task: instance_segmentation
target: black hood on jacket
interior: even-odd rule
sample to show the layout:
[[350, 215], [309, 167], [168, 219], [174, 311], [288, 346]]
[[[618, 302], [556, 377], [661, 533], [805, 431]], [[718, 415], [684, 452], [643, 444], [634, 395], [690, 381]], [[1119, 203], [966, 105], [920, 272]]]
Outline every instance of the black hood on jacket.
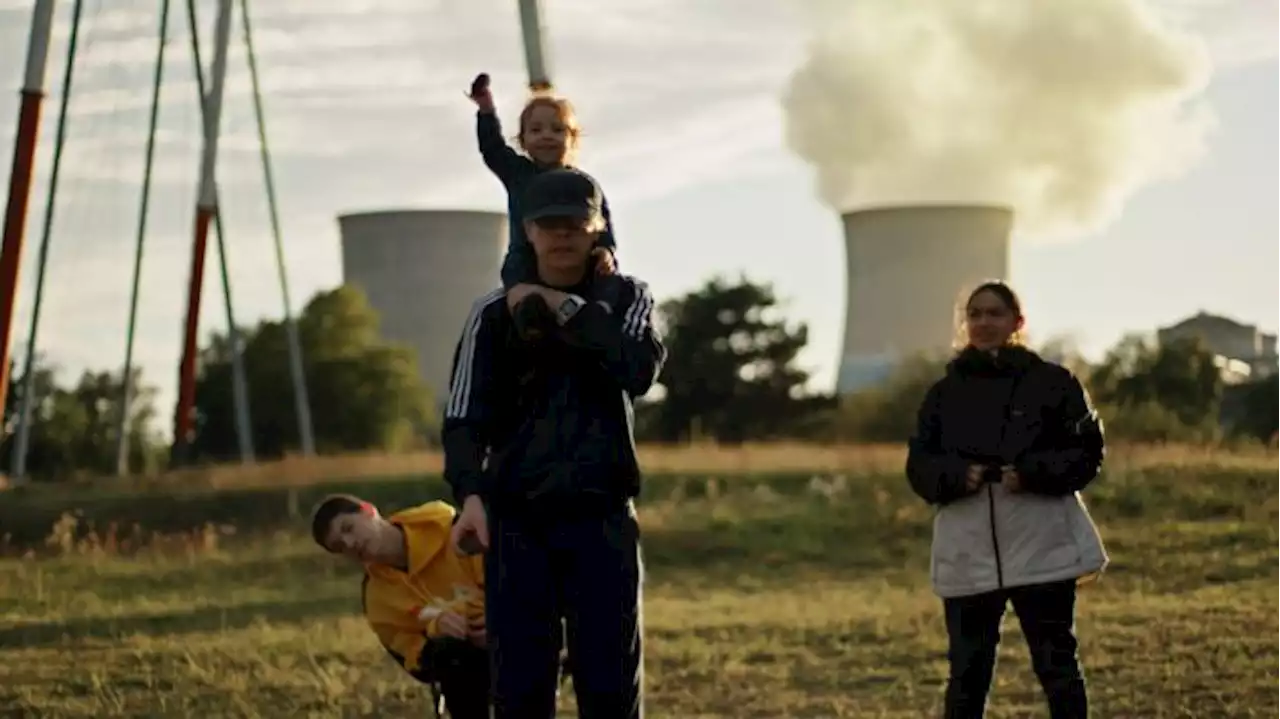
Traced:
[[993, 352], [984, 351], [971, 346], [964, 347], [947, 365], [947, 374], [958, 374], [964, 376], [1004, 376], [1024, 374], [1032, 368], [1046, 362], [1038, 353], [1024, 347], [1015, 345], [1005, 345]]

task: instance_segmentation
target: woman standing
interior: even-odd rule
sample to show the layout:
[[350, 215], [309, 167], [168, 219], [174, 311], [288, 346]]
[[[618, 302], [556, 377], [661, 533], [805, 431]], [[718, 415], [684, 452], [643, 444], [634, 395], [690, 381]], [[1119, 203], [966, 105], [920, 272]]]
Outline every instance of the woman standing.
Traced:
[[938, 509], [934, 523], [931, 576], [935, 592], [944, 600], [950, 670], [945, 702], [946, 719], [982, 718], [994, 669], [1005, 605], [1011, 602], [1027, 640], [1033, 667], [1045, 693], [1053, 719], [1081, 719], [1088, 715], [1085, 683], [1078, 659], [1074, 624], [1076, 585], [1099, 574], [1109, 562], [1101, 540], [1078, 494], [1098, 475], [1104, 456], [1103, 428], [1082, 386], [1071, 372], [1020, 345], [1019, 337], [1024, 321], [1019, 296], [1003, 282], [990, 282], [977, 287], [966, 301], [964, 327], [968, 341], [947, 367], [947, 374], [930, 388], [919, 410], [917, 432], [910, 442], [906, 471], [914, 492]]

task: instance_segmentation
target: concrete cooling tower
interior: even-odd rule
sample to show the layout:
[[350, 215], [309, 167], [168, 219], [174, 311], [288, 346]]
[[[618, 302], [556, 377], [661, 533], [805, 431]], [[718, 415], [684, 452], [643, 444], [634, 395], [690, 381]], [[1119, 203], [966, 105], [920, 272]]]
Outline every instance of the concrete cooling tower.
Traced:
[[957, 307], [965, 292], [985, 280], [1007, 278], [1012, 211], [1008, 208], [989, 206], [906, 206], [852, 212], [843, 215], [848, 277], [845, 334], [836, 391], [842, 394], [873, 386], [886, 380], [898, 362], [916, 353], [944, 351], [954, 339]]
[[503, 213], [467, 211], [424, 211], [406, 210], [349, 214], [339, 217], [344, 282], [362, 289], [381, 318], [381, 334], [385, 339], [404, 343], [416, 349], [420, 374], [438, 405], [447, 399], [452, 356], [472, 303], [485, 293], [500, 286], [499, 269], [507, 241], [507, 216]]

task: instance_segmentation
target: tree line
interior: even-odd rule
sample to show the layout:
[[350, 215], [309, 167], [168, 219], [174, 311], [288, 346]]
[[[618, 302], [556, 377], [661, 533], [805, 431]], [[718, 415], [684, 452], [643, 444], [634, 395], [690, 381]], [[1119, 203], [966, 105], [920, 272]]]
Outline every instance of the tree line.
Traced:
[[[771, 285], [715, 277], [698, 289], [660, 304], [658, 318], [669, 354], [657, 391], [637, 405], [637, 439], [660, 443], [708, 441], [730, 444], [752, 441], [901, 442], [913, 432], [917, 407], [926, 388], [942, 374], [948, 356], [916, 357], [903, 362], [889, 380], [876, 388], [841, 397], [806, 389], [811, 374], [797, 360], [808, 343], [808, 326], [786, 320]], [[326, 454], [362, 451], [398, 452], [437, 445], [439, 420], [432, 391], [420, 381], [413, 349], [380, 339], [377, 315], [359, 289], [344, 286], [315, 294], [297, 319], [318, 452]], [[1212, 353], [1194, 339], [1159, 346], [1135, 335], [1124, 339], [1093, 365], [1053, 342], [1038, 348], [1045, 355], [1064, 362], [1082, 377], [1107, 425], [1109, 436], [1137, 441], [1217, 443], [1228, 440], [1267, 440], [1277, 431], [1277, 376], [1239, 385], [1224, 384]], [[59, 385], [55, 366], [38, 360], [33, 374], [34, 409], [27, 463], [28, 472], [37, 481], [109, 473], [114, 469], [121, 382], [119, 372], [85, 371], [73, 384]], [[280, 458], [300, 446], [289, 372], [286, 329], [281, 322], [266, 321], [241, 331], [255, 455], [260, 459]], [[201, 350], [195, 402], [197, 414], [194, 459], [206, 463], [233, 461], [238, 457], [232, 387], [231, 346], [226, 335], [215, 335]], [[128, 425], [130, 466], [138, 474], [163, 470], [170, 450], [158, 430], [163, 416], [155, 406], [156, 391], [137, 373]], [[11, 371], [10, 403], [5, 409], [0, 471], [9, 467], [24, 381]]]
[[[661, 381], [666, 393], [661, 401], [649, 402], [638, 412], [640, 433], [647, 441], [672, 442], [702, 439], [724, 443], [793, 439], [838, 442], [904, 442], [914, 431], [919, 403], [930, 385], [943, 375], [950, 354], [911, 357], [902, 362], [887, 381], [877, 387], [841, 397], [803, 391], [810, 375], [798, 365], [797, 357], [808, 341], [808, 329], [803, 323], [789, 324], [779, 311], [779, 302], [771, 287], [742, 279], [733, 284], [717, 278], [694, 292], [667, 302], [660, 308], [671, 356]], [[1034, 348], [1047, 358], [1062, 362], [1081, 378], [1105, 423], [1110, 437], [1139, 442], [1219, 443], [1226, 441], [1269, 441], [1277, 430], [1278, 388], [1276, 374], [1243, 384], [1225, 384], [1214, 354], [1196, 338], [1158, 345], [1138, 333], [1125, 337], [1094, 365], [1058, 341]]]
[[[327, 454], [373, 450], [392, 452], [423, 446], [438, 434], [431, 392], [421, 382], [412, 348], [380, 339], [377, 315], [362, 292], [348, 285], [315, 294], [297, 318], [317, 452]], [[28, 475], [37, 480], [108, 474], [115, 469], [116, 430], [122, 393], [120, 373], [85, 371], [74, 385], [59, 385], [55, 366], [37, 360], [33, 377], [34, 408], [27, 459]], [[288, 362], [287, 332], [283, 322], [266, 321], [240, 331], [255, 458], [277, 459], [301, 447]], [[226, 334], [215, 334], [200, 351], [195, 397], [196, 421], [191, 460], [198, 463], [230, 462], [239, 459], [232, 386], [232, 347]], [[129, 410], [130, 467], [134, 473], [151, 474], [166, 468], [170, 448], [158, 428], [172, 416], [155, 408], [156, 389], [134, 375], [135, 396]], [[0, 474], [11, 466], [24, 381], [11, 371], [10, 399], [4, 413], [4, 435], [0, 447]]]

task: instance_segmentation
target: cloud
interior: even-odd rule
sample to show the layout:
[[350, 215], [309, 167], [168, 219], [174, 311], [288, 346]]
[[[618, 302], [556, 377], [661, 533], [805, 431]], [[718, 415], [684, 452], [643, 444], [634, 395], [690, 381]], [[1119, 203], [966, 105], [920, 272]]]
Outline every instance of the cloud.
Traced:
[[1219, 70], [1266, 61], [1274, 61], [1279, 51], [1276, 27], [1280, 22], [1280, 5], [1273, 1], [1245, 0], [1159, 0], [1154, 5], [1155, 10], [1165, 19], [1185, 30], [1197, 34], [1206, 42], [1215, 65]]
[[[312, 0], [292, 2], [253, 2], [253, 20], [294, 305], [340, 278], [337, 213], [399, 204], [501, 210], [503, 193], [474, 150], [473, 110], [461, 94], [475, 73], [484, 69], [493, 75], [503, 120], [511, 124], [525, 91], [516, 4], [507, 0]], [[723, 183], [772, 169], [760, 155], [783, 144], [778, 95], [804, 56], [805, 33], [791, 0], [560, 0], [544, 4], [551, 68], [558, 85], [572, 98], [587, 129], [583, 166], [601, 178], [613, 202], [636, 203], [702, 183]], [[104, 0], [87, 4], [51, 258], [41, 339], [45, 350], [68, 367], [114, 368], [121, 360], [158, 17], [154, 0]], [[171, 408], [189, 262], [200, 125], [184, 4], [173, 4], [142, 291], [141, 331], [137, 351], [150, 380], [162, 386], [162, 416]], [[281, 313], [246, 61], [238, 21], [232, 28], [219, 165], [238, 320], [246, 324]], [[25, 337], [71, 4], [60, 2], [48, 72], [46, 101], [18, 312], [18, 346]], [[0, 0], [0, 83], [13, 89], [20, 84], [32, 0]], [[1231, 13], [1257, 2], [1221, 0], [1186, 16], [1223, 34], [1248, 25]], [[210, 250], [202, 330], [225, 325], [214, 255]], [[0, 166], [8, 167], [16, 93], [0, 93]], [[211, 56], [215, 3], [201, 3], [198, 29], [205, 63]]]
[[1012, 204], [1021, 233], [1043, 237], [1095, 230], [1114, 219], [1130, 196], [1147, 184], [1173, 176], [1200, 157], [1211, 120], [1201, 95], [1211, 71], [1203, 44], [1154, 17], [1143, 0], [1074, 0], [1070, 5], [1009, 0], [914, 0], [908, 7], [892, 0], [861, 0], [857, 4], [814, 2], [814, 38], [808, 61], [795, 73], [784, 97], [789, 145], [814, 168], [823, 200], [839, 212], [884, 204], [957, 202]]

